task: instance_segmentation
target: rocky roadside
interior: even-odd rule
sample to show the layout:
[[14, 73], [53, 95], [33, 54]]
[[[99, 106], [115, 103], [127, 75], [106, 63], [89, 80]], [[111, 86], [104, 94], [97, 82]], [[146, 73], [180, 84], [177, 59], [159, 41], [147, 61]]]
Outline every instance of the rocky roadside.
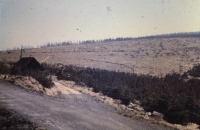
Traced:
[[[64, 87], [73, 89], [85, 94], [89, 95], [93, 97], [98, 101], [108, 104], [118, 111], [118, 113], [124, 116], [140, 120], [145, 120], [150, 123], [154, 123], [158, 124], [175, 129], [186, 130], [194, 130], [198, 129], [199, 126], [195, 124], [191, 123], [186, 126], [182, 126], [177, 124], [171, 124], [163, 120], [164, 115], [161, 113], [155, 111], [151, 112], [146, 112], [140, 104], [140, 101], [134, 100], [136, 101], [132, 102], [127, 106], [123, 105], [120, 100], [116, 100], [104, 95], [101, 93], [96, 93], [92, 91], [92, 88], [89, 88], [82, 83], [76, 83], [72, 81], [58, 80], [54, 75], [51, 79], [55, 82], [62, 84]], [[43, 88], [36, 80], [31, 77], [15, 76], [10, 76], [0, 75], [0, 79], [5, 80], [19, 86], [29, 91], [34, 91], [51, 96], [56, 96], [60, 93], [62, 93], [63, 92], [58, 89], [54, 90]], [[55, 88], [58, 87], [57, 85]]]
[[96, 93], [92, 91], [92, 88], [89, 88], [82, 83], [76, 83], [72, 81], [59, 80], [58, 82], [66, 86], [76, 90], [82, 93], [89, 95], [93, 97], [97, 100], [107, 104], [111, 106], [120, 114], [131, 118], [140, 120], [144, 120], [150, 123], [154, 123], [177, 130], [198, 130], [199, 128], [198, 124], [190, 123], [186, 126], [184, 126], [177, 124], [171, 124], [163, 120], [164, 116], [163, 114], [156, 111], [150, 112], [146, 112], [142, 106], [140, 106], [140, 101], [136, 100], [132, 103], [132, 102], [128, 105], [127, 106], [122, 104], [120, 100], [116, 100], [104, 95], [101, 93]]

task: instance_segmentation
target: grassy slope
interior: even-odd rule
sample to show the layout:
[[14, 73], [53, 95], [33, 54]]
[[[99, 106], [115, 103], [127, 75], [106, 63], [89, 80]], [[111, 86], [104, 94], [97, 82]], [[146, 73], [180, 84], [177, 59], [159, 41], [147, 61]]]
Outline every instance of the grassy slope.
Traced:
[[[158, 38], [156, 39], [144, 39], [128, 41], [119, 41], [99, 43], [77, 45], [73, 45], [57, 47], [53, 47], [38, 49], [33, 49], [25, 50], [22, 56], [32, 56], [41, 62], [54, 63], [71, 64], [86, 67], [91, 67], [110, 70], [117, 70], [125, 72], [131, 72], [147, 74], [156, 75], [170, 73], [173, 71], [180, 72], [180, 68], [185, 71], [187, 70], [195, 64], [200, 62], [200, 38]], [[1, 52], [0, 56], [0, 60], [15, 61], [19, 60], [19, 51], [15, 51], [13, 52]]]

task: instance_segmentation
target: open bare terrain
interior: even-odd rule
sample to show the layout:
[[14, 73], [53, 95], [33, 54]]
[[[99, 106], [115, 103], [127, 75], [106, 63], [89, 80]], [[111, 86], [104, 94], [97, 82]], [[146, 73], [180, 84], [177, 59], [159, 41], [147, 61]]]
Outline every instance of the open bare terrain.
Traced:
[[[36, 58], [40, 63], [44, 62], [48, 63], [53, 64], [59, 63], [69, 65], [73, 65], [111, 70], [127, 72], [134, 72], [138, 74], [164, 75], [173, 71], [178, 72], [186, 71], [194, 65], [200, 62], [200, 38], [156, 38], [154, 39], [144, 39], [125, 41], [118, 41], [97, 43], [85, 44], [73, 45], [53, 47], [42, 48], [30, 49], [23, 51], [23, 56], [27, 57], [31, 56]], [[7, 51], [1, 52], [0, 56], [0, 60], [13, 61], [19, 61], [20, 50], [17, 51]]]

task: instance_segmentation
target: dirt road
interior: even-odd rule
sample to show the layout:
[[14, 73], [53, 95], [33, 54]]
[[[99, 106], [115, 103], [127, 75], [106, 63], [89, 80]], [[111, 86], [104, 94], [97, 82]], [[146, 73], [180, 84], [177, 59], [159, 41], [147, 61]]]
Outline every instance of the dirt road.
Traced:
[[81, 94], [69, 94], [61, 95], [61, 97], [51, 97], [42, 95], [35, 93], [31, 93], [24, 90], [19, 87], [0, 81], [0, 100], [7, 108], [15, 110], [19, 114], [31, 122], [35, 123], [39, 126], [44, 127], [50, 130], [156, 130], [167, 129], [156, 125], [151, 125], [145, 122], [130, 119], [122, 116], [116, 113], [111, 107], [107, 105], [97, 101], [91, 97], [87, 95]]

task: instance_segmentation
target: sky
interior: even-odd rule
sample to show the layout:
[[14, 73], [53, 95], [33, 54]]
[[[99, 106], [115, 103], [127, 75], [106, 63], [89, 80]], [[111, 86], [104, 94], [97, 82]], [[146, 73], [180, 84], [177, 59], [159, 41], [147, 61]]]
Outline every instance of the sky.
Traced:
[[181, 32], [193, 32], [200, 31], [200, 0], [0, 0], [0, 50], [12, 49], [13, 47], [28, 46], [38, 47], [49, 42], [53, 43], [55, 42], [72, 41], [95, 40], [108, 38], [125, 37], [134, 37], [151, 35], [172, 33]]

